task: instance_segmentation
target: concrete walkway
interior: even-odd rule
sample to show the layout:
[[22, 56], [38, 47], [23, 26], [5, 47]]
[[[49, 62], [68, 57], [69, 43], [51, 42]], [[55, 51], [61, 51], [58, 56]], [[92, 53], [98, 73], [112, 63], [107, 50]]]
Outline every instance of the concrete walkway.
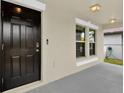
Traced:
[[123, 83], [122, 67], [120, 66], [113, 65], [105, 63], [101, 63], [97, 65], [93, 67], [92, 67], [80, 72], [70, 76], [66, 77], [62, 79], [49, 84], [38, 88], [28, 92], [26, 93], [122, 93], [123, 87], [122, 89]]

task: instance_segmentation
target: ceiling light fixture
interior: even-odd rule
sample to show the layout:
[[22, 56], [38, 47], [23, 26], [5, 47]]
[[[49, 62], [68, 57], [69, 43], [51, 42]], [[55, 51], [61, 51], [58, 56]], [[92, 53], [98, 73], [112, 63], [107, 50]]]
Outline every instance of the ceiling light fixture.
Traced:
[[101, 5], [99, 4], [95, 4], [91, 6], [90, 9], [92, 12], [96, 12], [100, 11], [101, 7]]

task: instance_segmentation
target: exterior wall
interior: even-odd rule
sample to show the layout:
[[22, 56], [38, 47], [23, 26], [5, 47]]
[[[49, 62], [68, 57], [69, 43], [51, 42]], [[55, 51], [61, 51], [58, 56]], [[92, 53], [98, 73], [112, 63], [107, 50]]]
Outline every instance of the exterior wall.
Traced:
[[[76, 65], [77, 62], [76, 57], [76, 27], [75, 18], [78, 17], [82, 19], [84, 19], [82, 14], [74, 9], [77, 8], [82, 9], [82, 4], [79, 7], [76, 2], [78, 2], [83, 3], [80, 1], [82, 0], [75, 0], [75, 4], [76, 5], [70, 5], [71, 0], [42, 0], [46, 5], [46, 9], [42, 14], [42, 38], [41, 43], [42, 41], [42, 57], [41, 55], [42, 61], [42, 69], [41, 67], [42, 79], [40, 83], [39, 81], [38, 85], [36, 85], [37, 83], [35, 83], [23, 86], [21, 88], [17, 88], [10, 91], [4, 93], [15, 93], [15, 91], [18, 91], [18, 93], [22, 93], [29, 90], [48, 83], [61, 78], [77, 72], [97, 64], [97, 62], [102, 62], [104, 58], [103, 31], [101, 27], [101, 25], [96, 34], [96, 56], [94, 57], [98, 57], [98, 60], [93, 62], [89, 63], [79, 66]], [[85, 61], [92, 59], [94, 56], [84, 59]], [[49, 44], [47, 46], [46, 42], [46, 38], [47, 39], [49, 40]], [[81, 58], [82, 62], [83, 62], [83, 58], [82, 60]]]
[[[76, 66], [76, 42], [75, 44], [76, 37], [76, 33], [75, 28], [76, 30], [75, 18], [78, 17], [83, 19], [81, 14], [77, 11], [73, 10], [77, 7], [76, 2], [77, 2], [76, 0], [74, 6], [71, 6], [69, 1], [65, 0], [44, 0], [44, 1], [46, 4], [47, 5], [46, 10], [43, 14], [43, 24], [42, 22], [43, 28], [43, 34], [42, 32], [43, 40], [43, 61], [42, 59], [43, 65], [43, 80], [47, 82], [56, 80], [57, 79], [58, 79], [81, 70], [93, 64], [94, 63], [90, 63], [86, 65], [83, 65], [79, 67]], [[104, 48], [103, 47], [103, 35], [102, 28], [100, 28], [97, 32], [97, 46], [96, 44], [97, 50], [97, 54], [99, 58], [100, 61], [103, 61], [103, 56], [104, 58], [103, 52]], [[49, 45], [46, 45], [46, 42], [45, 42], [48, 37], [49, 41]], [[82, 6], [77, 6], [81, 9]], [[88, 59], [90, 59], [89, 57]], [[79, 2], [79, 0], [78, 1]]]
[[114, 56], [111, 56], [112, 58], [123, 59], [122, 56], [123, 56], [122, 53], [123, 49], [122, 51], [122, 41], [123, 43], [122, 38], [122, 34], [112, 34], [108, 35], [105, 35], [104, 38], [104, 44], [105, 54], [106, 52], [107, 47], [112, 47], [113, 51], [112, 55]]

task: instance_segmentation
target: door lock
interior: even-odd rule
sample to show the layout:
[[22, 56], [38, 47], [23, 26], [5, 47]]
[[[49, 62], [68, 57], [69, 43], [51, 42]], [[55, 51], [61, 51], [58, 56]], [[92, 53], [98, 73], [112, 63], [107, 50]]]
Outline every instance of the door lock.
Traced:
[[39, 48], [40, 46], [39, 42], [36, 42], [36, 47]]

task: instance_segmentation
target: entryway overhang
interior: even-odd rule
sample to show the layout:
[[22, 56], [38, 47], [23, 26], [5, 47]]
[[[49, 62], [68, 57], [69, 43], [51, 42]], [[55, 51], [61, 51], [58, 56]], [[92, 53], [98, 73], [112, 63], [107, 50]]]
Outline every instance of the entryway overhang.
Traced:
[[40, 1], [36, 0], [2, 0], [8, 2], [19, 5], [25, 7], [39, 11], [42, 11], [40, 12], [45, 11], [46, 5]]

